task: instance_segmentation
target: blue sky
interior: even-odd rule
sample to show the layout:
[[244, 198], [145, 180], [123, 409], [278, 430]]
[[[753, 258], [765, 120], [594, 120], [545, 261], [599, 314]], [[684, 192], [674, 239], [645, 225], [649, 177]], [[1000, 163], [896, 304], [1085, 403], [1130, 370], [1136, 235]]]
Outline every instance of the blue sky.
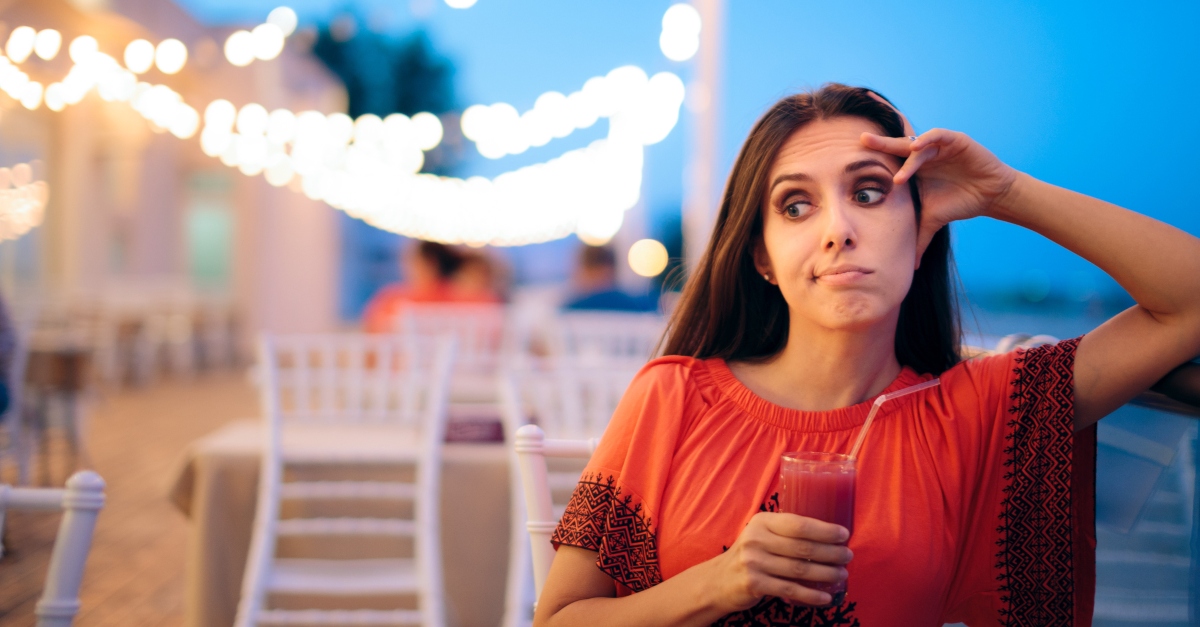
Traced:
[[[967, 132], [1012, 165], [1039, 178], [1114, 202], [1200, 235], [1196, 192], [1200, 124], [1195, 123], [1200, 87], [1199, 2], [951, 2], [900, 3], [880, 1], [727, 0], [725, 26], [725, 83], [722, 92], [721, 169], [727, 171], [745, 134], [761, 112], [780, 96], [828, 81], [872, 86], [896, 101], [920, 131], [937, 125]], [[687, 77], [689, 66], [665, 60], [657, 46], [661, 15], [672, 2], [664, 0], [480, 0], [471, 10], [451, 10], [439, 0], [298, 0], [292, 3], [306, 23], [324, 21], [352, 7], [375, 28], [399, 34], [423, 24], [439, 49], [457, 63], [461, 104], [507, 101], [524, 110], [545, 90], [577, 90], [587, 78], [631, 62], [652, 72], [669, 69]], [[970, 289], [1009, 288], [1047, 279], [1055, 289], [1071, 292], [1108, 288], [1108, 280], [1098, 269], [1035, 234], [984, 218], [956, 225], [956, 252], [964, 281]], [[650, 211], [670, 211], [679, 204], [686, 125], [682, 123], [664, 143], [649, 148], [644, 194]], [[256, 0], [178, 0], [201, 20], [212, 23], [259, 22], [277, 2]], [[546, 158], [594, 138], [586, 132], [516, 157], [468, 165], [471, 172], [489, 173]]]

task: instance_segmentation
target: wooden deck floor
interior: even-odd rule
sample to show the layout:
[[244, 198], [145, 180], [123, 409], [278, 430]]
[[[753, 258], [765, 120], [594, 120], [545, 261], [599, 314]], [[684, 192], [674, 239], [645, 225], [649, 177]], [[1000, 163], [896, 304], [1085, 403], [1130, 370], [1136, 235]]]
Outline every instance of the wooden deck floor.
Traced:
[[[257, 415], [257, 401], [252, 388], [241, 373], [206, 374], [190, 382], [169, 382], [146, 388], [109, 393], [92, 403], [85, 439], [92, 466], [107, 481], [107, 503], [99, 518], [82, 590], [82, 610], [75, 624], [81, 627], [121, 626], [126, 627], [180, 625], [184, 622], [183, 600], [187, 520], [167, 499], [169, 484], [188, 443], [230, 421]], [[0, 627], [32, 626], [35, 622], [33, 610], [41, 590], [59, 515], [12, 514], [6, 523], [6, 553], [0, 563]], [[61, 442], [51, 450], [57, 464], [53, 479], [59, 486], [66, 479]], [[4, 482], [13, 481], [11, 469], [5, 467]]]

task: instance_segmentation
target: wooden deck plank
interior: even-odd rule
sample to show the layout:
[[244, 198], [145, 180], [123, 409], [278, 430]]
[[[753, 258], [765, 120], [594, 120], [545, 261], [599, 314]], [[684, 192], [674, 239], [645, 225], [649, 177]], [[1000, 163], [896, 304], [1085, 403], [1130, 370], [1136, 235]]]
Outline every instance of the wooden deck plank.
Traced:
[[[242, 373], [209, 374], [189, 382], [166, 382], [147, 388], [106, 394], [91, 404], [85, 435], [85, 445], [94, 469], [106, 480], [108, 501], [100, 515], [81, 593], [83, 608], [75, 624], [81, 627], [120, 625], [126, 627], [179, 625], [183, 623], [184, 578], [188, 520], [166, 499], [169, 487], [187, 444], [230, 421], [257, 415], [257, 398]], [[33, 611], [41, 589], [58, 519], [57, 515], [17, 514], [9, 517], [6, 535], [12, 551], [0, 559], [0, 627], [22, 627], [34, 625]], [[62, 484], [66, 449], [56, 435], [52, 443], [54, 482]], [[10, 467], [0, 469], [0, 480], [10, 482], [16, 478]]]

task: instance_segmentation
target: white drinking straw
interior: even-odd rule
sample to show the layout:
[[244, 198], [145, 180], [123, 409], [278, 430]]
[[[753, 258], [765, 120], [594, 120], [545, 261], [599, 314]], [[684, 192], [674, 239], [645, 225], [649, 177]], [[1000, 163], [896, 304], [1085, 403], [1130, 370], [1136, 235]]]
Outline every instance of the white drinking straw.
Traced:
[[867, 417], [853, 446], [849, 454], [850, 460], [855, 460], [875, 416], [880, 408], [886, 401], [911, 394], [940, 384], [940, 379], [937, 378], [894, 392], [882, 395], [877, 398], [872, 405]]

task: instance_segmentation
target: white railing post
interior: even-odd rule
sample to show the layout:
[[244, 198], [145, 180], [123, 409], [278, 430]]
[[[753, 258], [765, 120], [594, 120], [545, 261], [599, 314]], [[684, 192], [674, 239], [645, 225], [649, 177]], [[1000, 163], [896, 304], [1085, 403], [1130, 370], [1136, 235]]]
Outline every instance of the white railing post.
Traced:
[[97, 473], [90, 471], [76, 472], [68, 481], [65, 493], [62, 498], [62, 506], [65, 510], [51, 557], [49, 570], [42, 598], [37, 604], [35, 612], [38, 618], [37, 627], [69, 627], [80, 608], [79, 592], [98, 514], [105, 502], [104, 481]]

